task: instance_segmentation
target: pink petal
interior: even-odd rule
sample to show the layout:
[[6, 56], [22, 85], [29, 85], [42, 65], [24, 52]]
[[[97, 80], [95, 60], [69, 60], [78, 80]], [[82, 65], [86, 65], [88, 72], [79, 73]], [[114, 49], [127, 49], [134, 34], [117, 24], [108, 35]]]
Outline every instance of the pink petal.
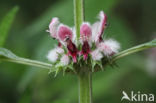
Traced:
[[98, 49], [102, 52], [104, 53], [104, 55], [108, 56], [112, 54], [112, 52], [113, 52], [111, 48], [103, 42], [102, 42], [98, 45]]
[[105, 41], [98, 44], [98, 49], [102, 52], [103, 52], [105, 56], [111, 56], [118, 52], [118, 51], [120, 48], [120, 44], [116, 41], [112, 39], [108, 39], [110, 40], [105, 40]]
[[99, 50], [97, 49], [95, 49], [95, 50], [91, 52], [92, 59], [95, 60], [100, 60], [104, 57], [103, 56]]
[[103, 11], [100, 11], [99, 15], [101, 24], [100, 27], [101, 25], [101, 29], [99, 33], [101, 34], [99, 35], [102, 35], [105, 28], [106, 28], [107, 22], [107, 18], [106, 13], [105, 15]]
[[76, 63], [77, 61], [77, 57], [75, 56], [73, 56], [73, 62]]
[[95, 43], [99, 40], [99, 34], [98, 36], [100, 29], [100, 22], [99, 21], [95, 22], [92, 26], [92, 42], [96, 42]]
[[83, 44], [81, 53], [83, 56], [83, 57], [85, 61], [88, 57], [89, 52], [90, 54], [90, 47], [87, 41], [86, 40]]
[[64, 54], [61, 58], [61, 62], [64, 66], [69, 64], [70, 60], [68, 55]]
[[53, 38], [57, 38], [57, 30], [59, 23], [60, 23], [58, 18], [56, 17], [52, 18], [52, 19], [49, 25], [49, 30], [46, 31], [50, 32], [50, 34]]
[[69, 27], [64, 25], [60, 25], [58, 31], [58, 36], [61, 41], [65, 41], [68, 37], [71, 41], [72, 37], [72, 31]]
[[90, 37], [92, 33], [92, 31], [89, 23], [83, 23], [80, 28], [80, 32], [81, 36], [83, 36]]
[[87, 60], [88, 56], [88, 54], [84, 54], [83, 58], [85, 59], [83, 60]]
[[71, 43], [73, 42], [69, 39], [66, 41], [67, 43], [68, 55], [72, 56], [74, 62], [77, 62], [77, 59], [78, 51], [74, 43]]
[[106, 29], [107, 22], [107, 18], [106, 13], [105, 15], [103, 11], [100, 11], [99, 16], [100, 21], [95, 22], [92, 26], [92, 34], [93, 32], [92, 41], [95, 42], [97, 44], [99, 44], [102, 40], [103, 42], [102, 35], [103, 34], [105, 27]]

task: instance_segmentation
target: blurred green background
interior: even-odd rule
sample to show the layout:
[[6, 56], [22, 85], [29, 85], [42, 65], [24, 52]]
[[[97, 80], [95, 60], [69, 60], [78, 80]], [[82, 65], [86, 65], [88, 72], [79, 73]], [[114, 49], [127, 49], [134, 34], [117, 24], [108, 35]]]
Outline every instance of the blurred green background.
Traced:
[[[73, 0], [37, 0], [39, 1], [31, 0], [0, 0], [0, 23], [2, 22], [4, 17], [14, 7], [18, 5], [19, 9], [13, 22], [4, 45], [3, 47], [9, 49], [19, 56], [38, 60], [42, 61], [47, 62], [46, 56], [49, 50], [55, 46], [56, 41], [50, 38], [49, 34], [45, 32], [48, 27], [50, 21], [52, 17], [59, 17], [61, 22], [68, 25], [72, 26], [74, 25], [73, 12]], [[78, 103], [78, 95], [77, 78], [73, 75], [67, 75], [63, 76], [60, 73], [55, 79], [53, 74], [48, 74], [47, 70], [16, 64], [5, 62], [0, 62], [0, 103]], [[138, 44], [146, 42], [156, 37], [156, 0], [85, 0], [85, 20], [92, 23], [96, 21], [97, 15], [101, 9], [108, 15], [108, 21], [109, 25], [105, 33], [106, 38], [113, 38], [117, 40], [121, 43], [122, 50]], [[132, 91], [144, 93], [152, 93], [156, 95], [156, 49], [146, 50], [146, 51], [131, 55], [122, 59], [117, 61], [118, 67], [113, 68], [109, 67], [104, 68], [104, 71], [95, 73], [93, 75], [93, 99], [94, 103], [119, 103], [121, 102], [122, 92], [123, 90], [129, 93]], [[122, 101], [124, 103], [127, 101]]]

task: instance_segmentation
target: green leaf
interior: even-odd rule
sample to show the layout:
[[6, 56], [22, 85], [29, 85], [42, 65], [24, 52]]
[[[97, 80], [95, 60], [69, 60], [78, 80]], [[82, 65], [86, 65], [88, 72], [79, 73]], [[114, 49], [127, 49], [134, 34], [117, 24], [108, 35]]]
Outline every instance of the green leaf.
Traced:
[[113, 57], [112, 61], [114, 61], [123, 57], [131, 54], [134, 53], [144, 50], [149, 48], [156, 47], [156, 39], [152, 40], [152, 41], [142, 44], [139, 45], [128, 49], [120, 52]]
[[1, 23], [0, 24], [0, 46], [1, 48], [4, 44], [7, 37], [9, 31], [12, 23], [18, 10], [18, 7], [17, 6], [15, 7], [3, 18]]
[[32, 60], [24, 58], [19, 57], [14, 54], [10, 51], [4, 48], [0, 48], [0, 59], [1, 61], [5, 61], [17, 63], [26, 65], [33, 66], [41, 68], [49, 69], [53, 66], [50, 64], [46, 63], [34, 60]]

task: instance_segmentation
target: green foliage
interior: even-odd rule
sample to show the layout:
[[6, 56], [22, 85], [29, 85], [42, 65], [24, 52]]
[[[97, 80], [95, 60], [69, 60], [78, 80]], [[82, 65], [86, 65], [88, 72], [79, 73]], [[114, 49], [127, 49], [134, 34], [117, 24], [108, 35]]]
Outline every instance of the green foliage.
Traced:
[[[39, 67], [33, 67], [15, 64], [7, 62], [1, 62], [0, 67], [0, 71], [1, 79], [0, 77], [1, 90], [0, 88], [1, 93], [0, 102], [10, 103], [11, 102], [13, 103], [18, 101], [18, 103], [32, 102], [43, 103], [78, 103], [78, 99], [77, 80], [73, 75], [68, 75], [62, 76], [62, 74], [58, 75], [55, 79], [53, 75], [47, 73], [48, 71], [44, 69], [34, 69]], [[51, 5], [49, 6], [45, 5], [44, 0], [43, 3], [38, 3], [35, 5], [39, 5], [39, 8], [35, 7], [39, 13], [36, 17], [33, 9], [34, 5], [31, 0], [28, 0], [32, 7], [28, 7], [25, 3], [27, 1], [21, 0], [21, 4], [25, 4], [24, 8], [22, 11], [22, 16], [18, 16], [17, 25], [22, 28], [18, 30], [14, 30], [9, 36], [6, 48], [8, 48], [12, 51], [20, 56], [34, 59], [46, 62], [48, 62], [46, 59], [46, 55], [50, 49], [55, 46], [55, 41], [51, 39], [45, 31], [48, 27], [51, 18], [56, 16], [60, 18], [61, 22], [66, 24], [73, 25], [73, 4], [72, 0], [65, 0], [47, 1]], [[147, 41], [152, 36], [151, 32], [155, 31], [155, 24], [153, 23], [155, 19], [155, 3], [146, 1], [142, 2], [133, 1], [109, 0], [85, 0], [85, 20], [93, 22], [97, 20], [95, 17], [100, 10], [104, 10], [104, 12], [108, 15], [109, 25], [105, 33], [106, 38], [111, 37], [115, 39], [121, 43], [122, 50], [130, 47], [135, 44], [143, 42], [142, 40]], [[94, 73], [93, 78], [93, 90], [94, 102], [101, 103], [105, 102], [109, 103], [120, 102], [121, 95], [121, 91], [124, 90], [130, 91], [133, 90], [138, 91], [138, 90], [149, 93], [150, 92], [155, 94], [155, 78], [151, 78], [145, 71], [146, 67], [146, 62], [145, 55], [138, 54], [130, 56], [122, 59], [117, 62], [117, 64], [120, 64], [118, 68], [113, 69], [109, 67], [105, 67], [103, 72]], [[0, 5], [1, 8], [7, 8], [6, 6], [2, 6], [5, 0], [1, 0], [3, 1]], [[28, 24], [26, 20], [32, 20], [34, 21]], [[45, 6], [46, 10], [39, 11]], [[136, 10], [138, 15], [133, 14]], [[21, 22], [25, 26], [21, 27]], [[20, 90], [20, 95], [17, 95]], [[17, 98], [13, 101], [12, 98]], [[134, 12], [127, 12], [131, 10]], [[141, 16], [139, 13], [141, 9]], [[16, 1], [13, 1], [15, 5]], [[148, 34], [144, 34], [145, 31]], [[6, 2], [6, 4], [11, 2]], [[24, 18], [29, 17], [28, 19]], [[133, 20], [129, 18], [133, 18]]]
[[14, 59], [19, 58], [17, 56], [10, 51], [4, 48], [0, 48], [0, 57], [1, 59], [5, 58]]
[[28, 65], [32, 66], [36, 66], [36, 67], [49, 69], [53, 66], [50, 64], [41, 62], [33, 60], [22, 58], [17, 56], [10, 51], [4, 48], [0, 48], [0, 60], [5, 61], [7, 61], [16, 63]]
[[155, 39], [151, 41], [137, 46], [130, 48], [126, 50], [122, 51], [115, 55], [112, 61], [114, 61], [120, 58], [131, 54], [137, 52], [147, 49], [154, 47], [156, 47], [156, 39]]
[[0, 23], [0, 47], [2, 47], [3, 46], [8, 35], [8, 33], [10, 29], [11, 25], [14, 20], [16, 14], [18, 10], [18, 7], [15, 7], [11, 10], [10, 10], [8, 14], [4, 17]]

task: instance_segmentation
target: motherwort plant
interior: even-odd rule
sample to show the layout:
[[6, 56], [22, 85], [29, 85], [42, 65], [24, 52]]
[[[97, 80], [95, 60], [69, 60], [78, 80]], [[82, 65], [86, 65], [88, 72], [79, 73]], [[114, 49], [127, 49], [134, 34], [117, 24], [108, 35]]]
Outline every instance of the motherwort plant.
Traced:
[[[80, 103], [91, 103], [91, 73], [103, 69], [103, 66], [111, 60], [112, 56], [118, 53], [120, 46], [118, 42], [112, 39], [106, 39], [106, 41], [103, 37], [104, 31], [107, 25], [107, 18], [106, 14], [102, 11], [101, 10], [98, 16], [99, 19], [100, 20], [91, 25], [89, 22], [82, 22], [79, 28], [72, 27], [72, 28], [68, 27], [68, 26], [61, 23], [57, 17], [52, 18], [52, 19], [49, 25], [49, 30], [47, 30], [52, 38], [57, 40], [58, 44], [54, 49], [50, 50], [47, 56], [48, 60], [52, 62], [53, 68], [56, 72], [56, 75], [61, 69], [64, 73], [66, 72], [70, 72], [75, 74], [78, 75], [79, 79], [79, 87], [80, 93], [79, 91], [80, 97]], [[77, 34], [76, 29], [78, 30], [80, 34]], [[76, 36], [79, 35], [81, 36]]]
[[[77, 38], [77, 37], [75, 26], [71, 28], [66, 25], [62, 24], [57, 17], [52, 18], [52, 19], [49, 25], [49, 30], [47, 30], [52, 38], [57, 40], [58, 44], [54, 49], [50, 50], [48, 55], [47, 56], [48, 60], [52, 62], [53, 66], [53, 70], [55, 67], [56, 72], [61, 70], [66, 71], [70, 71], [76, 73], [76, 74], [82, 71], [86, 71], [83, 69], [88, 69], [88, 71], [93, 72], [96, 66], [99, 66], [98, 69], [103, 69], [103, 64], [108, 63], [111, 59], [114, 54], [118, 53], [120, 46], [118, 42], [112, 39], [106, 39], [106, 41], [103, 37], [104, 31], [107, 25], [107, 18], [106, 13], [105, 15], [103, 11], [100, 11], [99, 16], [98, 16], [100, 20], [91, 25], [89, 22], [82, 22], [79, 29], [80, 33], [80, 37]], [[87, 66], [84, 68], [82, 67]]]
[[55, 76], [61, 71], [66, 74], [70, 73], [75, 75], [78, 77], [79, 85], [79, 103], [92, 103], [92, 73], [99, 71], [104, 69], [106, 65], [110, 65], [113, 66], [115, 61], [123, 57], [136, 52], [144, 50], [149, 48], [156, 47], [156, 39], [146, 43], [133, 47], [123, 51], [119, 52], [120, 46], [118, 42], [113, 39], [108, 39], [104, 38], [104, 32], [107, 26], [107, 18], [106, 14], [102, 11], [99, 12], [98, 17], [99, 20], [93, 24], [88, 23], [84, 19], [83, 0], [74, 0], [74, 17], [75, 23], [74, 27], [70, 27], [64, 24], [60, 23], [60, 22], [59, 18], [55, 17], [53, 17], [49, 25], [49, 29], [47, 30], [52, 38], [57, 40], [57, 45], [54, 49], [50, 50], [47, 56], [48, 60], [52, 63], [46, 63], [34, 60], [32, 60], [20, 57], [17, 56], [10, 51], [4, 48], [0, 48], [0, 61], [6, 61], [33, 66], [41, 68], [49, 69], [51, 73], [52, 72], [55, 72]]

